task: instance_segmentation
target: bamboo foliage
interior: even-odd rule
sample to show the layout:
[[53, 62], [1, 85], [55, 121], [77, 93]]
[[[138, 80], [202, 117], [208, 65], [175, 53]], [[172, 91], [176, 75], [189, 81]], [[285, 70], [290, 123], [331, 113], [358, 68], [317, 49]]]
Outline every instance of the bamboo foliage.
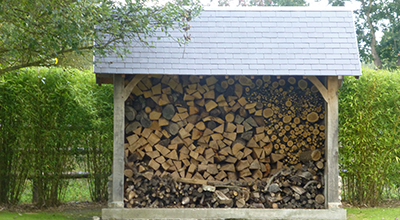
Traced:
[[400, 124], [400, 91], [399, 87], [400, 81], [398, 72], [378, 71], [364, 69], [363, 76], [358, 79], [347, 77], [340, 92], [340, 136], [340, 163], [341, 173], [344, 182], [343, 195], [343, 199], [347, 200], [351, 203], [357, 205], [376, 205], [382, 198], [384, 188], [398, 177], [397, 171], [399, 167], [398, 161], [400, 154], [398, 147], [400, 142], [399, 137], [400, 131], [398, 127]]
[[[0, 203], [11, 204], [17, 204], [28, 177], [32, 179], [34, 191], [33, 200], [38, 206], [57, 206], [65, 193], [67, 183], [62, 174], [77, 169], [82, 169], [86, 166], [78, 164], [87, 164], [87, 169], [91, 172], [99, 172], [106, 176], [110, 174], [111, 155], [112, 113], [112, 87], [97, 87], [94, 83], [93, 76], [83, 72], [71, 70], [39, 68], [41, 69], [27, 69], [19, 72], [4, 75], [0, 82], [0, 116], [0, 176]], [[105, 184], [108, 180], [103, 176], [93, 175], [90, 181], [93, 191], [102, 192], [97, 197], [108, 198]]]

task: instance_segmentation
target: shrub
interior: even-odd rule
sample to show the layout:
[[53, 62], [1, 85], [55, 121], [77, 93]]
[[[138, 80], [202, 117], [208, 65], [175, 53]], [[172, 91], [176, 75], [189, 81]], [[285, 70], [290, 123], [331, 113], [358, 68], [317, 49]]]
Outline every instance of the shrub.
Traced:
[[398, 161], [400, 152], [398, 148], [400, 140], [399, 138], [400, 131], [398, 127], [400, 124], [400, 77], [399, 72], [392, 72], [380, 70], [376, 71], [369, 69], [363, 69], [363, 75], [358, 79], [351, 77], [346, 77], [340, 92], [339, 111], [339, 122], [340, 155], [340, 168], [344, 183], [344, 199], [355, 205], [368, 205], [375, 206], [382, 198], [382, 194], [386, 184], [390, 184], [391, 178], [396, 172], [395, 167], [399, 167]]
[[[34, 199], [38, 206], [51, 206], [58, 205], [65, 191], [67, 183], [62, 174], [76, 169], [76, 162], [86, 162], [97, 169], [88, 169], [93, 173], [93, 180], [102, 175], [108, 176], [111, 172], [112, 138], [112, 86], [97, 87], [94, 81], [94, 77], [92, 73], [69, 69], [51, 68], [32, 68], [4, 74], [0, 82], [0, 176], [0, 203], [17, 204], [27, 178], [33, 179]], [[106, 188], [103, 182], [108, 182], [106, 177], [99, 186], [104, 193], [96, 194], [103, 198], [107, 198]], [[87, 156], [95, 154], [96, 158]]]

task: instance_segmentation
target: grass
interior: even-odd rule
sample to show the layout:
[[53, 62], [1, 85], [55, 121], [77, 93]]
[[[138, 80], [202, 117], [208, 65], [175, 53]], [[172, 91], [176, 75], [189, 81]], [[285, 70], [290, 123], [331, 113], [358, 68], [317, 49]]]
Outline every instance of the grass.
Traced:
[[357, 208], [347, 208], [347, 216], [348, 220], [396, 220], [400, 219], [400, 208], [361, 208], [363, 209]]
[[70, 219], [60, 213], [48, 213], [44, 212], [36, 213], [25, 213], [5, 212], [0, 212], [0, 219], [3, 220], [16, 220], [14, 219], [23, 220], [49, 219], [56, 220], [61, 220]]
[[47, 212], [43, 211], [39, 212], [10, 212], [6, 211], [4, 212], [0, 212], [0, 220], [44, 220], [48, 219], [55, 220], [89, 220], [93, 219], [93, 216], [101, 216], [101, 211], [100, 209], [92, 210], [94, 209], [90, 209], [88, 210], [85, 209], [81, 210], [73, 210], [55, 211]]
[[62, 202], [81, 201], [91, 201], [89, 190], [89, 186], [88, 179], [78, 179], [74, 180], [70, 180], [69, 184], [68, 185], [66, 194], [63, 199]]
[[[68, 186], [66, 190], [66, 192], [64, 196], [61, 200], [61, 202], [65, 203], [70, 202], [91, 201], [89, 190], [89, 188], [88, 179], [70, 179], [72, 180], [68, 180]], [[26, 187], [24, 191], [21, 196], [21, 203], [25, 204], [27, 203], [31, 203], [32, 201], [32, 182], [28, 179]]]
[[63, 203], [60, 207], [43, 209], [42, 210], [35, 208], [30, 204], [25, 204], [10, 208], [12, 209], [1, 211], [5, 208], [0, 208], [0, 220], [12, 220], [16, 219], [23, 220], [49, 219], [62, 220], [89, 220], [93, 219], [93, 216], [101, 216], [101, 209], [107, 206], [106, 205], [97, 203], [81, 202], [72, 202], [68, 203]]

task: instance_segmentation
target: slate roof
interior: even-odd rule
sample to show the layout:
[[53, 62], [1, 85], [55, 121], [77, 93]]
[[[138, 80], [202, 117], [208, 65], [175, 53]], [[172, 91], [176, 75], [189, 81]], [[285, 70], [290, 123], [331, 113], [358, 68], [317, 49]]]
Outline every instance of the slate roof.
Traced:
[[[190, 22], [191, 28], [189, 32], [191, 36], [191, 42], [182, 48], [174, 41], [168, 38], [164, 38], [154, 43], [155, 48], [144, 48], [139, 44], [129, 50], [133, 52], [123, 59], [113, 55], [97, 60], [94, 69], [94, 73], [121, 74], [159, 74], [246, 75], [313, 75], [317, 76], [338, 75], [361, 75], [361, 71], [354, 25], [352, 11], [339, 8], [331, 8], [320, 10], [302, 7], [269, 7], [259, 8], [231, 8], [205, 9], [200, 16]], [[182, 33], [177, 30], [171, 34], [182, 38]]]

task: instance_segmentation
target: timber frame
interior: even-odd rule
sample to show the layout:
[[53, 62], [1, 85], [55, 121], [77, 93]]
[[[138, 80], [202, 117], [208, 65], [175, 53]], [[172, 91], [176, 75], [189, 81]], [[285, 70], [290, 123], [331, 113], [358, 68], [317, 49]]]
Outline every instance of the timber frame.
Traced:
[[[339, 128], [338, 117], [338, 91], [341, 85], [343, 78], [340, 76], [330, 76], [326, 77], [326, 87], [316, 76], [308, 76], [304, 78], [308, 78], [318, 89], [325, 101], [327, 109], [326, 114], [326, 123], [327, 127], [326, 140], [326, 158], [327, 162], [325, 172], [325, 199], [326, 209], [339, 208], [341, 204], [338, 191], [339, 176], [338, 153], [338, 132]], [[124, 75], [116, 74], [113, 75], [114, 93], [114, 129], [113, 164], [112, 201], [110, 201], [110, 207], [115, 208], [123, 208], [123, 201], [124, 169], [125, 164], [124, 151], [124, 127], [124, 103], [133, 89], [145, 75], [137, 75], [124, 87]]]
[[[180, 48], [168, 39], [155, 40], [154, 48], [124, 48], [133, 51], [123, 61], [115, 54], [96, 60], [95, 71], [98, 84], [114, 84], [114, 129], [112, 190], [108, 208], [103, 209], [103, 219], [228, 219], [232, 218], [251, 219], [346, 219], [346, 210], [342, 209], [339, 197], [338, 133], [339, 129], [338, 116], [339, 110], [338, 101], [338, 91], [343, 81], [344, 76], [360, 76], [361, 72], [352, 11], [338, 7], [323, 9], [317, 9], [288, 7], [274, 8], [267, 7], [261, 8], [244, 8], [206, 9], [201, 15], [201, 19], [191, 21], [191, 43]], [[125, 163], [124, 150], [125, 102], [140, 80], [153, 74], [162, 75], [230, 75], [235, 76], [239, 75], [258, 76], [266, 75], [277, 76], [302, 76], [310, 81], [318, 90], [325, 101], [325, 160], [324, 188], [325, 209], [314, 210], [294, 209], [245, 209], [241, 208], [227, 209], [195, 209], [185, 208], [181, 209], [165, 208], [160, 209], [142, 208], [129, 209], [124, 207], [124, 173]], [[127, 84], [125, 80], [126, 75], [134, 76]], [[172, 36], [181, 37], [181, 32], [175, 31]]]

